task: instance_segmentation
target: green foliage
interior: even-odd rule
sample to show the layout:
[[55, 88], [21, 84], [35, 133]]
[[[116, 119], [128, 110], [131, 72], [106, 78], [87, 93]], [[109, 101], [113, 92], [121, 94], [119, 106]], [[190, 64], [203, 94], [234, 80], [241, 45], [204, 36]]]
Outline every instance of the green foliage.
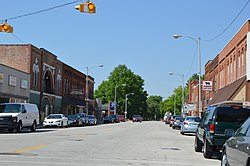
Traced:
[[[189, 81], [197, 79], [195, 80], [198, 80], [199, 79], [199, 75], [196, 73], [194, 73], [189, 79]], [[201, 75], [201, 80], [204, 80], [204, 75]]]
[[160, 108], [160, 105], [162, 101], [162, 97], [160, 96], [149, 96], [147, 100], [147, 102], [148, 110], [145, 118], [149, 119], [150, 120], [160, 120], [158, 119], [162, 118], [163, 115]]
[[[99, 85], [98, 89], [95, 90], [95, 98], [102, 98], [103, 103], [108, 103], [108, 101], [114, 101], [115, 97], [115, 87], [117, 87], [116, 90], [117, 112], [119, 114], [124, 114], [125, 106], [125, 98], [126, 94], [133, 93], [135, 94], [133, 95], [129, 95], [128, 98], [127, 117], [130, 118], [135, 114], [140, 114], [145, 117], [147, 109], [146, 98], [147, 100], [147, 92], [143, 89], [144, 84], [144, 80], [138, 75], [134, 74], [131, 70], [126, 67], [126, 65], [120, 65], [114, 69], [110, 74], [108, 78], [108, 80], [104, 81]], [[126, 87], [121, 85], [126, 84]]]

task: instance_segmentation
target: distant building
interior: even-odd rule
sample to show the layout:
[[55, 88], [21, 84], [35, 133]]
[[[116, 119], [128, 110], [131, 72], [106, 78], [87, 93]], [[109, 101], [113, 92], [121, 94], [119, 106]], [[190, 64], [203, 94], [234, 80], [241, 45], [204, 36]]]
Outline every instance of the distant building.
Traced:
[[[188, 110], [187, 115], [197, 116], [199, 115], [199, 111], [197, 110], [199, 110], [198, 105], [199, 107], [198, 101], [199, 103], [198, 99], [199, 93], [199, 88], [198, 83], [199, 85], [199, 80], [195, 79], [196, 80], [192, 80], [188, 82], [188, 91], [189, 93], [187, 97], [187, 104], [191, 104], [195, 105], [196, 110]], [[201, 95], [202, 97], [202, 92]]]

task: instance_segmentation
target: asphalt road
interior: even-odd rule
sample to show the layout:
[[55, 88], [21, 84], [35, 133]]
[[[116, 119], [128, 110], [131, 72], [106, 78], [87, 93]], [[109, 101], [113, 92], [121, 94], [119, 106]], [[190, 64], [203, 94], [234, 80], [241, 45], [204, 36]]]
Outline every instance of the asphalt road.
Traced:
[[63, 128], [39, 129], [33, 133], [26, 131], [19, 133], [0, 132], [0, 166], [58, 166], [118, 166], [164, 166], [219, 166], [221, 162], [217, 159], [204, 159], [201, 153], [196, 153], [193, 148], [194, 136], [190, 135], [183, 136], [179, 134], [179, 130], [174, 130], [161, 122], [146, 122], [138, 123], [127, 122], [123, 123], [111, 124], [85, 127]]

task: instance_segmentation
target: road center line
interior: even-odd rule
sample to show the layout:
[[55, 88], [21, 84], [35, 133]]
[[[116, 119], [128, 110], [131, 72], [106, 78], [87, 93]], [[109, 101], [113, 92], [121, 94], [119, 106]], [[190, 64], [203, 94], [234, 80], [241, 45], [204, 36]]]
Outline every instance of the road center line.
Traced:
[[41, 144], [41, 145], [29, 147], [27, 148], [16, 150], [14, 152], [19, 153], [26, 152], [24, 151], [29, 151], [35, 149], [39, 149], [45, 146], [47, 146], [47, 144]]

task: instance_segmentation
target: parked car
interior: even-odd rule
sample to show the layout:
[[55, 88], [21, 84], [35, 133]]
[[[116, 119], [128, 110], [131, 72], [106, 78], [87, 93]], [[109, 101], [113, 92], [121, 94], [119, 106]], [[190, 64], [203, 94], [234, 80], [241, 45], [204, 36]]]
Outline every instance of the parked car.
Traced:
[[142, 122], [143, 120], [144, 119], [140, 116], [142, 115], [134, 115], [132, 119], [133, 122]]
[[114, 123], [115, 122], [115, 118], [114, 117], [110, 115], [111, 116], [106, 116], [103, 121], [105, 123]]
[[6, 129], [8, 129], [9, 132], [13, 132], [14, 128], [17, 132], [21, 132], [22, 130], [22, 128], [30, 128], [31, 131], [35, 131], [36, 129], [36, 127], [39, 122], [39, 111], [36, 105], [35, 104], [25, 103], [4, 103], [0, 104], [0, 127]]
[[181, 125], [185, 118], [181, 117], [175, 117], [172, 124], [172, 128], [175, 129], [176, 127], [179, 128], [181, 127]]
[[222, 148], [223, 145], [233, 134], [245, 121], [249, 116], [250, 114], [250, 109], [246, 108], [243, 108], [242, 105], [226, 105], [220, 104], [208, 108], [202, 120], [198, 126], [196, 133], [195, 140], [195, 151], [199, 152], [203, 151], [203, 156], [206, 158], [211, 158], [214, 152], [219, 152]]
[[93, 115], [89, 115], [87, 116], [88, 118], [88, 124], [91, 125], [97, 125], [97, 120], [95, 116]]
[[186, 116], [183, 122], [182, 124], [181, 122], [181, 127], [180, 132], [183, 136], [186, 133], [196, 133], [197, 127], [198, 129], [198, 124], [200, 123], [201, 119], [200, 117], [196, 116]]
[[172, 115], [170, 118], [169, 127], [172, 127], [174, 119], [177, 117], [184, 117], [180, 115]]
[[68, 120], [68, 125], [71, 126], [75, 126], [76, 127], [85, 125], [84, 124], [84, 123], [82, 119], [79, 114], [72, 114], [67, 116]]
[[119, 120], [119, 116], [117, 115], [111, 115], [114, 119], [115, 124], [116, 123], [117, 123], [121, 122]]
[[121, 122], [125, 122], [125, 118], [124, 115], [118, 115], [119, 117], [119, 121]]
[[170, 124], [171, 118], [171, 116], [167, 116], [165, 120], [165, 124]]
[[234, 135], [234, 136], [227, 140], [222, 149], [222, 155], [221, 166], [249, 166], [250, 150], [249, 151], [250, 145], [250, 119], [249, 117], [242, 126], [238, 129]]
[[63, 114], [51, 114], [49, 115], [44, 119], [43, 123], [43, 127], [68, 127], [68, 118]]
[[84, 125], [88, 125], [88, 118], [86, 113], [78, 113], [81, 118]]

